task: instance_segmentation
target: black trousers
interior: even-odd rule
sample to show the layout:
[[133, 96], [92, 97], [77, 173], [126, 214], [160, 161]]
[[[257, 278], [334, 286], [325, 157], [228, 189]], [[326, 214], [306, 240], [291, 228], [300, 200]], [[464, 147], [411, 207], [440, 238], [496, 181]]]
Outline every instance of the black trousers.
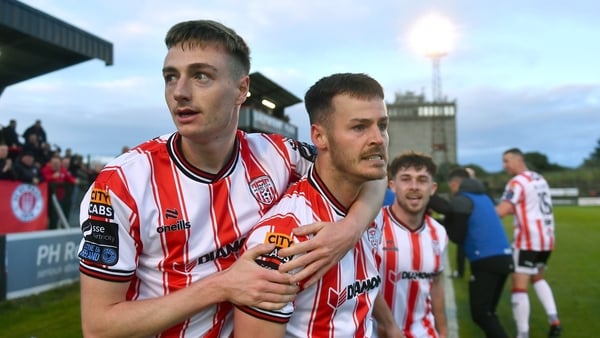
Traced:
[[473, 320], [484, 332], [487, 338], [509, 338], [497, 316], [496, 309], [508, 275], [513, 271], [513, 263], [512, 256], [506, 255], [501, 255], [484, 258], [470, 263], [471, 276], [469, 282], [469, 292], [471, 316]]
[[463, 247], [462, 245], [457, 245], [456, 256], [456, 273], [457, 271], [459, 277], [463, 277], [465, 270], [465, 263], [466, 259]]

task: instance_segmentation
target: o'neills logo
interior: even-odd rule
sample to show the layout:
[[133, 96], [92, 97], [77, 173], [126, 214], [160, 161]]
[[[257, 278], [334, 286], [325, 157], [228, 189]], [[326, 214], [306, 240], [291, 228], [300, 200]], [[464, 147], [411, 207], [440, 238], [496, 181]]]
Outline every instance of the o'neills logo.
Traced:
[[21, 184], [16, 188], [11, 197], [11, 206], [13, 213], [16, 217], [18, 219], [23, 222], [28, 222], [37, 218], [42, 213], [44, 202], [40, 189], [35, 185], [27, 184]]
[[276, 192], [275, 187], [270, 177], [266, 176], [262, 176], [253, 180], [249, 183], [249, 187], [256, 200], [263, 204], [270, 205], [275, 201], [276, 197]]

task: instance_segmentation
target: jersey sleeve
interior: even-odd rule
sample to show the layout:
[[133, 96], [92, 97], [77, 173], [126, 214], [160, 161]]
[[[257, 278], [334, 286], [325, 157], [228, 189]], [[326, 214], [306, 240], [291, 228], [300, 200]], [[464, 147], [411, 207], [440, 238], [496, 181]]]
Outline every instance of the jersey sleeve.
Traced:
[[295, 180], [299, 178], [308, 174], [309, 168], [313, 165], [316, 158], [317, 152], [316, 147], [313, 145], [295, 140], [291, 139], [286, 139], [285, 142], [287, 146], [290, 153], [290, 157], [295, 174], [296, 175]]
[[[300, 222], [296, 218], [292, 212], [284, 215], [276, 215], [263, 219], [254, 229], [249, 235], [245, 244], [244, 249], [251, 248], [261, 243], [270, 244], [275, 244], [276, 246], [272, 251], [267, 254], [259, 256], [255, 260], [258, 265], [267, 269], [277, 270], [279, 266], [293, 259], [295, 257], [283, 257], [278, 254], [278, 250], [289, 247], [302, 240], [292, 234], [292, 229], [299, 226]], [[284, 324], [288, 322], [293, 313], [294, 309], [293, 303], [290, 302], [282, 308], [278, 310], [266, 310], [252, 306], [237, 306], [241, 311], [258, 318], [269, 321]]]
[[513, 177], [508, 183], [503, 194], [501, 199], [509, 202], [514, 205], [518, 204], [521, 198], [521, 196], [523, 192], [523, 186], [514, 178]]
[[130, 280], [135, 273], [138, 250], [141, 250], [141, 246], [137, 244], [131, 233], [132, 223], [135, 227], [137, 219], [134, 215], [133, 198], [128, 201], [126, 185], [120, 180], [119, 175], [114, 175], [108, 170], [101, 173], [95, 182], [86, 193], [81, 204], [80, 224], [83, 236], [78, 253], [80, 261], [80, 271], [85, 274], [97, 278], [117, 282], [125, 282]]

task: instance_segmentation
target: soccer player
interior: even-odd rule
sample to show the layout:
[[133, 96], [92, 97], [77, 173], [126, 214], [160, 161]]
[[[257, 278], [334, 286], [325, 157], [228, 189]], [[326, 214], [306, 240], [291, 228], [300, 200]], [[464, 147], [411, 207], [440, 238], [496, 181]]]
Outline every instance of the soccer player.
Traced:
[[[344, 217], [349, 207], [356, 198], [362, 185], [369, 181], [385, 178], [386, 174], [388, 136], [387, 132], [388, 120], [383, 90], [378, 82], [365, 74], [340, 73], [325, 77], [316, 82], [305, 94], [305, 103], [311, 125], [311, 138], [318, 151], [314, 166], [305, 177], [290, 187], [284, 196], [264, 217], [250, 234], [246, 245], [251, 247], [260, 243], [277, 243], [274, 250], [261, 256], [256, 260], [267, 269], [275, 269], [290, 258], [279, 256], [278, 251], [310, 238], [295, 236], [292, 230], [305, 224], [320, 221], [334, 222]], [[254, 306], [238, 306], [234, 313], [235, 337], [370, 337], [372, 333], [371, 314], [381, 281], [376, 262], [375, 254], [381, 237], [381, 228], [374, 223], [363, 234], [360, 241], [331, 269], [315, 285], [309, 286], [300, 283], [301, 290], [294, 301], [277, 311]]]
[[[277, 135], [245, 133], [237, 129], [240, 108], [249, 91], [249, 50], [244, 40], [228, 27], [214, 21], [200, 20], [178, 23], [170, 29], [165, 40], [168, 49], [162, 72], [165, 83], [165, 98], [177, 131], [145, 142], [106, 165], [82, 200], [80, 220], [83, 236], [79, 251], [81, 278], [81, 313], [84, 336], [149, 337], [229, 337], [233, 325], [231, 304], [255, 305], [270, 309], [280, 308], [294, 297], [298, 289], [296, 282], [311, 276], [318, 278], [352, 247], [381, 207], [384, 189], [375, 182], [364, 190], [345, 220], [332, 224], [307, 225], [308, 233], [321, 229], [313, 239], [288, 250], [288, 254], [307, 253], [302, 264], [305, 268], [296, 275], [263, 269], [254, 262], [254, 257], [271, 251], [274, 245], [263, 245], [250, 249], [240, 258], [239, 251], [248, 232], [279, 198], [291, 183], [306, 173], [315, 155], [309, 146]], [[297, 262], [291, 262], [287, 269], [298, 269]]]
[[[426, 213], [430, 197], [435, 193], [437, 186], [433, 179], [437, 169], [430, 156], [410, 151], [402, 154], [392, 160], [388, 167], [389, 186], [394, 191], [396, 198], [392, 205], [383, 208], [383, 236], [379, 250], [381, 260], [380, 273], [382, 277], [382, 287], [381, 292], [396, 321], [407, 338], [447, 337], [443, 281], [443, 258], [448, 242], [447, 234], [443, 226]], [[387, 330], [376, 316], [378, 323], [378, 330], [382, 335]]]
[[544, 278], [544, 270], [555, 244], [554, 229], [555, 225], [549, 185], [542, 175], [528, 169], [525, 163], [522, 151], [517, 148], [510, 148], [503, 153], [503, 167], [509, 174], [514, 175], [507, 184], [500, 203], [495, 207], [499, 216], [503, 217], [510, 214], [514, 214], [513, 254], [515, 266], [515, 270], [512, 276], [512, 303], [513, 315], [516, 322], [519, 338], [528, 337], [529, 327], [530, 305], [527, 290], [530, 281], [546, 312], [550, 326], [549, 337], [559, 337], [562, 330], [554, 297], [550, 286]]

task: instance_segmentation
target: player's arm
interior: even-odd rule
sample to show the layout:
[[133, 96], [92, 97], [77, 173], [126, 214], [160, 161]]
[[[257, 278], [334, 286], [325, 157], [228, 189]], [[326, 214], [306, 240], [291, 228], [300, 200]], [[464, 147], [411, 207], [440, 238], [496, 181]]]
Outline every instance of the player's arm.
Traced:
[[514, 214], [514, 207], [512, 203], [511, 203], [507, 200], [502, 200], [496, 207], [496, 211], [499, 217], [503, 217], [507, 215]]
[[261, 245], [249, 250], [228, 269], [200, 280], [183, 289], [164, 296], [145, 300], [127, 301], [125, 296], [130, 283], [119, 283], [106, 281], [81, 274], [81, 318], [84, 337], [143, 337], [152, 336], [192, 316], [210, 305], [226, 301], [241, 305], [257, 306], [266, 309], [278, 309], [293, 300], [298, 290], [297, 286], [290, 284], [290, 275], [260, 267], [253, 261], [257, 256], [268, 253], [273, 250], [273, 245]]
[[385, 301], [383, 296], [379, 293], [376, 298], [374, 303], [373, 312], [373, 316], [377, 323], [378, 336], [381, 338], [404, 338], [402, 331], [398, 326], [396, 322], [390, 309]]
[[431, 292], [432, 313], [433, 313], [435, 320], [435, 326], [440, 338], [446, 338], [448, 333], [447, 332], [447, 324], [445, 310], [444, 288], [443, 281], [443, 274], [438, 272], [433, 278], [433, 282]]
[[236, 307], [234, 310], [234, 338], [257, 337], [283, 338], [285, 335], [286, 327], [286, 323], [278, 323], [261, 319], [248, 314]]
[[293, 276], [292, 281], [299, 282], [309, 278], [306, 282], [305, 287], [309, 287], [315, 283], [352, 248], [356, 245], [363, 233], [381, 209], [387, 183], [387, 179], [366, 182], [358, 197], [343, 220], [335, 223], [327, 223], [319, 222], [294, 229], [294, 234], [298, 236], [316, 234], [316, 236], [309, 240], [279, 251], [281, 256], [290, 256], [304, 254], [300, 257], [280, 266], [280, 271], [287, 272], [300, 268], [305, 267]]

